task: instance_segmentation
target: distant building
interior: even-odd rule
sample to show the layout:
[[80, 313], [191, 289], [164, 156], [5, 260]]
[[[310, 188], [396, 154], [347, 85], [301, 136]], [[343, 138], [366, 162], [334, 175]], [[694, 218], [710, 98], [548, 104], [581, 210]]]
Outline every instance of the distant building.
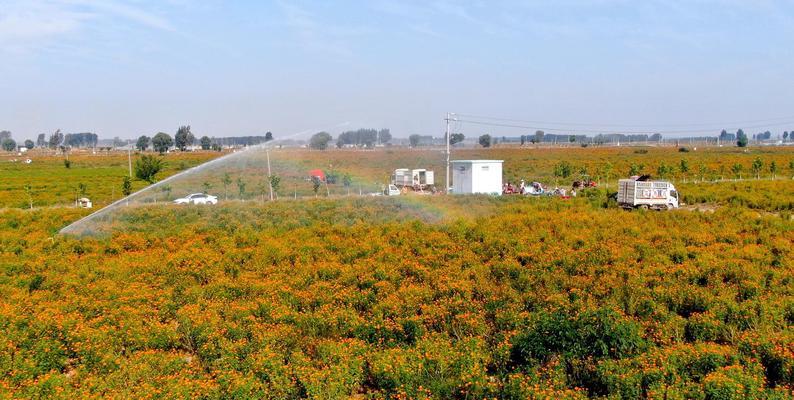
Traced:
[[458, 194], [502, 194], [502, 168], [503, 160], [451, 160], [452, 173], [453, 193]]

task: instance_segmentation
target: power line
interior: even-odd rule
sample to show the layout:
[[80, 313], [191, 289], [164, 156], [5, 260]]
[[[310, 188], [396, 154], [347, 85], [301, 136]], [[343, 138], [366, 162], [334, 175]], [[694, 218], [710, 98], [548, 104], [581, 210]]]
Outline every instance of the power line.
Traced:
[[[457, 116], [483, 120], [488, 120], [534, 124], [549, 125], [595, 127], [617, 128], [621, 127], [628, 128], [641, 128], [666, 127], [671, 128], [682, 127], [703, 127], [707, 126], [711, 127], [718, 126], [713, 130], [720, 130], [727, 126], [734, 126], [746, 124], [762, 124], [754, 127], [752, 126], [745, 127], [749, 129], [757, 127], [773, 126], [777, 126], [794, 123], [794, 116], [772, 118], [740, 121], [711, 123], [671, 124], [607, 124], [597, 123], [563, 122], [539, 121], [476, 115], [470, 114], [456, 114]], [[776, 121], [787, 120], [784, 122], [778, 122]]]

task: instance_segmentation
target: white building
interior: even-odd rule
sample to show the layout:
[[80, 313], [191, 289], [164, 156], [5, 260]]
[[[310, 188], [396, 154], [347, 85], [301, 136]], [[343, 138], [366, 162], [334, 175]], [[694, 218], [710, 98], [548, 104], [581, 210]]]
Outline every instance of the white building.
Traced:
[[452, 173], [453, 193], [458, 194], [472, 194], [476, 193], [487, 194], [502, 194], [502, 169], [503, 160], [453, 160], [451, 163], [453, 174]]

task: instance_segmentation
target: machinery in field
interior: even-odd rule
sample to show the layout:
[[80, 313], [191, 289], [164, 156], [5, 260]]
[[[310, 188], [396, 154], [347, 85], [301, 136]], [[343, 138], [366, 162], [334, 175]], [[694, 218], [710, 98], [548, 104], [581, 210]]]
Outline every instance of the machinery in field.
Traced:
[[618, 186], [617, 201], [618, 205], [625, 209], [632, 209], [637, 208], [646, 209], [667, 210], [674, 209], [679, 207], [679, 196], [675, 187], [672, 183], [665, 181], [653, 181], [647, 176], [619, 180]]
[[432, 170], [422, 169], [409, 169], [402, 168], [394, 170], [392, 177], [391, 184], [400, 189], [407, 188], [416, 191], [432, 190], [434, 185], [434, 173]]

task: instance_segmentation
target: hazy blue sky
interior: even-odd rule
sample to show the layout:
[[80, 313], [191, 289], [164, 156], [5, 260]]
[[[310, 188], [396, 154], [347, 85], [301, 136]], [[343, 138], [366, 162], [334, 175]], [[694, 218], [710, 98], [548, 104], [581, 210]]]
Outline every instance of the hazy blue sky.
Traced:
[[[163, 130], [173, 134], [179, 124], [191, 124], [195, 134], [216, 136], [261, 134], [269, 130], [281, 136], [300, 131], [326, 129], [336, 133], [344, 127], [390, 127], [396, 136], [442, 133], [445, 111], [530, 120], [587, 124], [642, 125], [642, 129], [681, 130], [698, 123], [696, 131], [744, 127], [753, 133], [768, 128], [775, 132], [794, 129], [794, 3], [786, 1], [626, 1], [590, 0], [457, 2], [453, 1], [198, 1], [0, 0], [0, 129], [10, 129], [18, 139], [59, 128], [66, 132], [93, 131], [104, 137], [133, 137]], [[520, 134], [520, 130], [462, 125], [465, 133]]]

